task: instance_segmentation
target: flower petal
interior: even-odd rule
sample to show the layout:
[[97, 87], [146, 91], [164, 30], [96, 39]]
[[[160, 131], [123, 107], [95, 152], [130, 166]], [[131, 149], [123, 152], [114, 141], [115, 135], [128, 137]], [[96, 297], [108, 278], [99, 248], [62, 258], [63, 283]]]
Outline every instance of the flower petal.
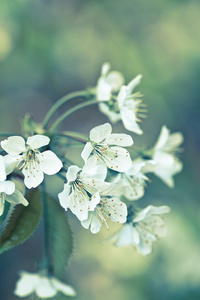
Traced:
[[1, 196], [0, 199], [0, 215], [1, 217], [4, 211], [4, 208], [5, 204], [4, 200]]
[[101, 190], [100, 194], [104, 196], [118, 196], [122, 195], [122, 193], [124, 186], [124, 180], [118, 180], [115, 182], [110, 183], [106, 182], [102, 184], [104, 185], [100, 186], [100, 192]]
[[17, 281], [16, 286], [14, 292], [14, 294], [20, 297], [25, 297], [29, 295], [35, 291], [35, 288], [38, 283], [39, 279], [39, 276], [36, 274], [30, 274], [26, 272], [21, 272], [20, 275], [20, 279]]
[[68, 182], [72, 182], [76, 180], [77, 176], [77, 173], [81, 170], [78, 166], [74, 165], [73, 165], [69, 167], [66, 174], [66, 179], [67, 177]]
[[69, 207], [73, 214], [75, 214], [77, 218], [81, 221], [82, 221], [88, 218], [88, 213], [89, 201], [88, 197], [84, 194], [82, 193], [81, 195], [77, 195], [77, 193], [71, 193], [69, 197]]
[[126, 172], [131, 167], [132, 163], [129, 152], [125, 149], [120, 147], [115, 146], [117, 147], [113, 147], [109, 148], [109, 151], [112, 152], [112, 155], [108, 156], [108, 155], [103, 156], [103, 157], [108, 168], [120, 172]]
[[6, 139], [1, 142], [1, 146], [8, 154], [13, 155], [19, 155], [21, 153], [26, 151], [25, 142], [25, 141], [22, 137], [18, 136], [13, 136]]
[[145, 219], [147, 216], [154, 215], [164, 214], [169, 212], [170, 210], [171, 209], [167, 206], [163, 206], [157, 207], [150, 205], [148, 206], [144, 209], [139, 212], [133, 220], [133, 222], [138, 222]]
[[114, 234], [114, 235], [109, 238], [108, 241], [113, 242], [115, 246], [119, 247], [124, 246], [128, 246], [133, 244], [133, 231], [134, 229], [132, 224], [130, 223], [125, 223], [127, 224], [123, 225], [122, 229]]
[[70, 185], [68, 184], [64, 184], [64, 189], [60, 194], [59, 192], [58, 196], [60, 203], [60, 204], [66, 211], [69, 206], [70, 200], [69, 196], [71, 189]]
[[164, 124], [161, 129], [161, 131], [157, 141], [154, 147], [154, 149], [158, 150], [162, 149], [167, 142], [167, 141], [169, 137], [170, 132]]
[[0, 155], [0, 181], [4, 181], [6, 179], [6, 175], [5, 162], [4, 157]]
[[13, 171], [22, 159], [22, 156], [20, 155], [14, 155], [14, 156], [9, 154], [4, 156], [5, 160], [6, 174], [8, 175], [13, 172]]
[[39, 154], [38, 153], [38, 158], [40, 162], [40, 166], [42, 170], [45, 174], [52, 175], [57, 173], [61, 169], [63, 165], [61, 161], [52, 151], [48, 150], [43, 152]]
[[56, 289], [56, 290], [61, 292], [66, 295], [71, 296], [75, 296], [76, 294], [75, 290], [69, 285], [65, 284], [53, 277], [50, 279], [53, 285]]
[[127, 91], [127, 95], [130, 95], [134, 89], [138, 84], [140, 84], [142, 76], [141, 74], [139, 75], [137, 75], [127, 86], [128, 90]]
[[140, 135], [144, 133], [143, 132], [139, 126], [136, 122], [136, 112], [132, 109], [131, 109], [128, 107], [124, 106], [120, 108], [121, 118], [124, 126], [127, 130], [131, 131]]
[[14, 182], [10, 181], [0, 181], [0, 193], [4, 192], [5, 193], [8, 195], [9, 195], [13, 194], [15, 190], [15, 186]]
[[94, 185], [98, 187], [103, 184], [107, 174], [107, 170], [106, 166], [98, 164], [95, 156], [94, 155], [88, 159], [80, 174], [81, 181], [92, 186], [94, 186]]
[[126, 221], [127, 213], [127, 207], [125, 203], [121, 202], [118, 198], [114, 197], [112, 198], [102, 198], [101, 201], [101, 207], [103, 208], [103, 212], [107, 215], [108, 218], [114, 222], [123, 223], [127, 222]]
[[111, 91], [115, 93], [119, 91], [119, 90], [123, 84], [125, 80], [123, 74], [117, 71], [111, 71], [107, 76], [106, 81], [109, 85], [111, 87]]
[[107, 102], [102, 102], [104, 103], [100, 103], [99, 106], [99, 110], [107, 116], [112, 123], [116, 123], [117, 121], [121, 120], [121, 117], [119, 112], [112, 111], [112, 109]]
[[105, 139], [111, 134], [112, 128], [110, 124], [109, 123], [105, 123], [105, 124], [98, 126], [94, 128], [90, 131], [90, 140], [96, 142], [94, 143], [99, 143], [103, 141]]
[[106, 137], [105, 143], [106, 143], [110, 145], [126, 146], [130, 146], [133, 145], [133, 140], [131, 136], [126, 134], [110, 134], [110, 135], [107, 139]]
[[43, 171], [41, 169], [39, 165], [38, 165], [36, 169], [34, 171], [31, 165], [31, 163], [30, 162], [26, 168], [23, 168], [22, 173], [23, 173], [25, 177], [24, 182], [27, 188], [34, 188], [36, 187], [43, 181], [44, 177]]
[[90, 231], [94, 234], [98, 233], [100, 230], [102, 226], [102, 224], [97, 215], [95, 211], [93, 212], [89, 212], [88, 214], [88, 218], [85, 220], [81, 222], [82, 226], [87, 229], [90, 228]]
[[81, 154], [81, 156], [85, 162], [87, 161], [88, 157], [89, 157], [91, 152], [92, 152], [93, 148], [92, 144], [89, 142], [87, 142]]
[[24, 197], [20, 191], [16, 190], [15, 191], [15, 192], [10, 195], [7, 196], [6, 200], [11, 203], [16, 204], [24, 204], [22, 205], [27, 206], [29, 203]]
[[40, 148], [49, 144], [50, 140], [50, 138], [44, 135], [33, 135], [35, 136], [28, 137], [27, 142], [27, 143], [32, 149], [36, 149]]
[[57, 290], [56, 289], [52, 284], [51, 280], [48, 278], [40, 276], [40, 280], [38, 282], [36, 287], [35, 288], [36, 295], [41, 298], [49, 298], [53, 297], [57, 294]]

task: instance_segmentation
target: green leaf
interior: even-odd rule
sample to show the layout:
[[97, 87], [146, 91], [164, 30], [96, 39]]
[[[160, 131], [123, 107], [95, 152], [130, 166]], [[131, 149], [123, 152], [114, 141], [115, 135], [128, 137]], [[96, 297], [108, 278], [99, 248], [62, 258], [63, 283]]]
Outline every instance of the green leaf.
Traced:
[[6, 201], [5, 200], [4, 211], [3, 213], [0, 217], [0, 226], [4, 221], [10, 208], [10, 203]]
[[15, 209], [15, 205], [14, 204], [10, 204], [10, 203], [6, 201], [5, 204], [3, 215], [0, 218], [0, 236], [1, 236], [7, 226], [8, 223], [11, 217], [11, 216]]
[[17, 246], [25, 241], [33, 234], [39, 223], [41, 216], [42, 209], [39, 192], [37, 190], [33, 190], [28, 194], [26, 198], [29, 202], [29, 205], [26, 207], [22, 205], [17, 205], [14, 212], [11, 216], [8, 224], [6, 228], [3, 232], [0, 238], [0, 254], [16, 246]]
[[51, 262], [53, 266], [53, 271], [54, 275], [58, 278], [62, 278], [65, 268], [72, 253], [73, 249], [73, 241], [72, 232], [65, 212], [63, 208], [59, 205], [55, 199], [51, 197], [46, 194], [47, 199], [48, 217], [48, 225], [50, 244]]

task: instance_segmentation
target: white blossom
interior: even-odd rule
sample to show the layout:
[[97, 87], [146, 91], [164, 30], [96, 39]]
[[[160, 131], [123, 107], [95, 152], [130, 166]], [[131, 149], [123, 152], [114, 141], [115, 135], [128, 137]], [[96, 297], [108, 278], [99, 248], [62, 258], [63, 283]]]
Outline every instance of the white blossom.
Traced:
[[88, 211], [93, 211], [98, 203], [100, 202], [100, 187], [103, 183], [106, 177], [107, 171], [105, 167], [101, 165], [97, 165], [93, 157], [91, 157], [82, 169], [74, 165], [70, 166], [66, 174], [67, 182], [64, 186], [64, 190], [58, 195], [60, 202], [61, 206], [66, 210], [69, 208], [77, 217], [81, 221], [82, 221], [88, 218]]
[[14, 292], [15, 295], [21, 297], [25, 297], [33, 293], [34, 293], [40, 298], [51, 298], [55, 296], [59, 292], [63, 293], [64, 295], [71, 296], [75, 296], [76, 294], [75, 290], [70, 286], [62, 282], [56, 278], [55, 277], [45, 276], [41, 274], [37, 273], [30, 273], [24, 271], [20, 273], [20, 279], [17, 281], [16, 286]]
[[21, 192], [15, 189], [15, 185], [14, 182], [7, 180], [6, 181], [5, 162], [3, 156], [0, 156], [0, 216], [2, 215], [4, 211], [5, 201], [8, 201], [9, 203], [16, 204], [22, 204], [26, 207], [29, 203], [28, 202], [23, 196]]
[[167, 232], [163, 219], [158, 215], [168, 213], [170, 210], [168, 206], [164, 206], [156, 207], [150, 205], [136, 214], [132, 221], [125, 223], [121, 229], [108, 239], [108, 241], [114, 243], [114, 245], [119, 247], [124, 246], [128, 246], [133, 245], [141, 255], [146, 255], [152, 252], [153, 242], [155, 242], [161, 237], [166, 236]]
[[98, 80], [96, 89], [97, 99], [100, 101], [106, 100], [110, 100], [112, 95], [112, 93], [119, 91], [120, 88], [124, 82], [124, 77], [121, 73], [116, 71], [111, 71], [110, 73], [110, 64], [108, 63], [104, 63], [102, 66], [101, 75], [99, 79]]
[[28, 138], [26, 144], [24, 139], [19, 136], [13, 136], [1, 142], [1, 147], [8, 153], [5, 157], [6, 165], [6, 173], [9, 174], [16, 168], [18, 170], [22, 169], [22, 173], [23, 173], [25, 177], [24, 181], [25, 185], [29, 188], [36, 187], [43, 181], [44, 177], [44, 173], [50, 175], [56, 174], [62, 167], [62, 162], [53, 152], [49, 150], [41, 152], [37, 149], [49, 144], [50, 140], [47, 136], [41, 135], [35, 135]]
[[126, 149], [122, 148], [124, 146], [130, 146], [134, 143], [130, 135], [122, 134], [111, 134], [112, 128], [109, 123], [105, 123], [105, 124], [98, 126], [94, 128], [90, 131], [90, 141], [86, 143], [81, 155], [85, 162], [90, 156], [94, 156], [94, 157], [98, 163], [105, 165], [109, 168], [116, 171], [121, 172], [127, 171], [130, 167], [132, 162], [129, 153]]
[[119, 200], [117, 197], [121, 195], [121, 192], [123, 188], [123, 182], [119, 182], [117, 183], [105, 183], [101, 186], [101, 190], [100, 193], [101, 199], [100, 201], [95, 208], [94, 211], [89, 211], [88, 218], [85, 220], [81, 222], [82, 226], [87, 229], [90, 228], [90, 229], [92, 233], [96, 233], [100, 231], [102, 225], [104, 222], [109, 230], [109, 228], [106, 220], [110, 220], [114, 222], [120, 223], [124, 223], [126, 222], [127, 210], [126, 204]]
[[170, 130], [165, 126], [163, 126], [160, 133], [159, 137], [152, 151], [153, 151], [152, 159], [154, 162], [154, 164], [151, 164], [145, 167], [145, 173], [152, 172], [162, 180], [170, 187], [174, 187], [174, 181], [173, 176], [182, 171], [183, 165], [181, 161], [175, 156], [176, 152], [179, 151], [179, 146], [183, 141], [183, 137], [182, 133], [178, 132], [170, 134]]
[[146, 184], [146, 181], [149, 181], [148, 177], [144, 174], [143, 169], [143, 168], [146, 164], [146, 160], [137, 159], [133, 161], [132, 160], [132, 165], [129, 170], [123, 173], [121, 173], [117, 176], [117, 180], [124, 180], [124, 184], [122, 192], [125, 197], [129, 200], [137, 200], [143, 197]]
[[114, 97], [111, 101], [100, 103], [99, 106], [101, 111], [108, 116], [110, 120], [114, 123], [121, 119], [125, 128], [130, 131], [134, 132], [138, 134], [142, 134], [143, 132], [139, 126], [137, 122], [141, 123], [141, 118], [147, 117], [144, 113], [146, 112], [146, 105], [142, 103], [141, 98], [140, 100], [141, 95], [139, 92], [133, 93], [133, 91], [140, 82], [143, 75], [137, 75], [126, 87], [125, 85], [121, 86], [120, 90], [116, 99]]

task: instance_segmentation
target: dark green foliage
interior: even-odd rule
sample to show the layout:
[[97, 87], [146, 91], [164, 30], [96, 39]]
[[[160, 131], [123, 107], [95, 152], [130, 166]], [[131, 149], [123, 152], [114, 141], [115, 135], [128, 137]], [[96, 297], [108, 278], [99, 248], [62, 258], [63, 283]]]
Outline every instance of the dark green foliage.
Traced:
[[0, 240], [0, 254], [8, 250], [17, 246], [25, 241], [33, 234], [39, 223], [41, 216], [42, 208], [40, 200], [39, 192], [36, 190], [30, 192], [26, 198], [30, 204], [26, 207], [22, 205], [17, 205], [15, 210], [11, 216], [8, 224], [6, 228], [2, 233]]

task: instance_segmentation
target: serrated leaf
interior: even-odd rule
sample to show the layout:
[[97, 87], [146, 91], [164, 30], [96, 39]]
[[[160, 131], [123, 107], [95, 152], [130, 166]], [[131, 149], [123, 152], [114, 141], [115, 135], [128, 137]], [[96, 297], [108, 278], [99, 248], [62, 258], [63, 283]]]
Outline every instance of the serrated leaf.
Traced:
[[3, 223], [6, 217], [10, 207], [10, 203], [6, 201], [5, 202], [4, 207], [4, 211], [2, 215], [0, 217], [0, 225]]
[[14, 204], [10, 204], [10, 203], [6, 201], [5, 204], [4, 212], [2, 216], [0, 218], [0, 237], [4, 231], [5, 230], [10, 219], [12, 214], [14, 211], [16, 206]]
[[3, 232], [0, 238], [0, 254], [16, 246], [17, 246], [25, 241], [33, 234], [39, 223], [41, 216], [42, 209], [39, 192], [37, 190], [33, 190], [27, 195], [26, 199], [28, 200], [29, 206], [17, 205], [15, 210], [11, 216], [8, 224], [6, 228]]
[[65, 268], [72, 253], [73, 249], [73, 241], [72, 232], [65, 212], [55, 199], [47, 195], [46, 194], [47, 199], [48, 215], [48, 226], [50, 242], [51, 260], [52, 260], [53, 270], [54, 276], [58, 278], [62, 278]]

